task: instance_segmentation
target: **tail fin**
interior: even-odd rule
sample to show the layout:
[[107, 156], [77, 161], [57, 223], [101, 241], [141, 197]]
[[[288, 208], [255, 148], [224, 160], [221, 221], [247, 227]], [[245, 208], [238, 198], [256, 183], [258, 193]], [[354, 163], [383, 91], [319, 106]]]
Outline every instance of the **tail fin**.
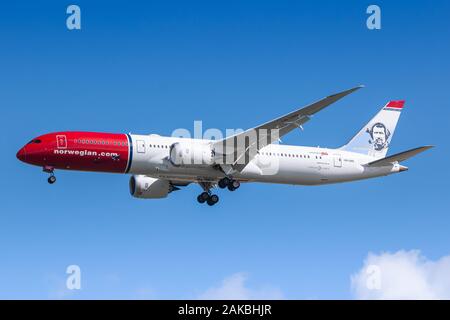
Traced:
[[379, 159], [384, 158], [387, 152], [393, 136], [400, 114], [404, 105], [405, 100], [400, 100], [398, 101], [390, 101], [377, 113], [375, 117], [370, 120], [368, 124], [363, 127], [348, 143], [341, 148], [342, 150], [360, 153], [369, 155]]

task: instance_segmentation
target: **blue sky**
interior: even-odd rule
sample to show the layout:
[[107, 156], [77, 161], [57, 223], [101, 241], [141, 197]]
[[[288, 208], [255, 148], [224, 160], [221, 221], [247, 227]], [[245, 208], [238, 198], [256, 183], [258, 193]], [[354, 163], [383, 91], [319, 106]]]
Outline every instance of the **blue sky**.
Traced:
[[[82, 13], [82, 30], [69, 32], [65, 25], [67, 2], [55, 1], [4, 2], [0, 15], [0, 37], [2, 45], [0, 68], [1, 137], [3, 174], [0, 184], [0, 298], [196, 298], [225, 284], [221, 281], [243, 275], [238, 287], [260, 298], [265, 293], [291, 299], [318, 298], [353, 298], [350, 277], [361, 269], [369, 252], [377, 253], [417, 249], [432, 262], [450, 254], [449, 173], [446, 162], [450, 155], [448, 136], [449, 103], [450, 37], [448, 1], [376, 1], [382, 11], [382, 30], [370, 31], [365, 26], [369, 1], [145, 1], [77, 1]], [[58, 182], [50, 187], [41, 169], [23, 164], [14, 157], [18, 149], [31, 138], [50, 131], [69, 130], [170, 134], [175, 128], [193, 128], [193, 120], [202, 120], [204, 128], [249, 128], [332, 93], [363, 83], [366, 87], [319, 114], [305, 126], [305, 132], [295, 131], [282, 141], [286, 144], [337, 147], [348, 141], [389, 99], [407, 100], [390, 149], [390, 154], [430, 143], [438, 147], [405, 163], [411, 171], [390, 177], [338, 185], [312, 187], [254, 184], [245, 186], [233, 193], [220, 191], [221, 203], [213, 208], [195, 202], [200, 188], [194, 184], [159, 201], [141, 201], [129, 196], [127, 175], [57, 171]], [[69, 292], [65, 288], [65, 268], [74, 263], [82, 269], [82, 290]]]

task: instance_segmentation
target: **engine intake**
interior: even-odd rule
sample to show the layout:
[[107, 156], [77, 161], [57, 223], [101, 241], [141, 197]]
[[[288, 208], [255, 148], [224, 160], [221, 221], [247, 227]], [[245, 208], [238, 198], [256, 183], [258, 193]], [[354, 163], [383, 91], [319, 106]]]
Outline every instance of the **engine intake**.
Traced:
[[131, 177], [129, 183], [130, 193], [133, 197], [140, 198], [148, 199], [155, 198], [163, 198], [167, 197], [168, 193], [172, 191], [172, 187], [169, 181], [150, 177], [143, 175], [135, 175]]

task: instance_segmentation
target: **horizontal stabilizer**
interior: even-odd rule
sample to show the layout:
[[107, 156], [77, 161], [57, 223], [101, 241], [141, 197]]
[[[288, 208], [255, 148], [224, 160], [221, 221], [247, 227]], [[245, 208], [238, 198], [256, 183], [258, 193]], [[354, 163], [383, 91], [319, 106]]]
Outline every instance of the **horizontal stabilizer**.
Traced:
[[366, 166], [370, 166], [374, 167], [385, 166], [390, 165], [396, 162], [400, 162], [408, 159], [412, 157], [433, 147], [434, 146], [421, 146], [423, 147], [418, 147], [410, 150], [398, 153], [366, 164]]

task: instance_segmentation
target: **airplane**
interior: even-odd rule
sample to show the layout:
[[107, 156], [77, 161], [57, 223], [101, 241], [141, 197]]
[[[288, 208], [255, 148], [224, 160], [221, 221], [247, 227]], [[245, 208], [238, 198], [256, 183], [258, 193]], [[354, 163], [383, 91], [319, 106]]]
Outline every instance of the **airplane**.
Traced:
[[34, 138], [17, 152], [17, 158], [26, 163], [42, 167], [44, 172], [49, 174], [48, 183], [53, 184], [57, 180], [53, 172], [57, 169], [131, 174], [128, 186], [133, 197], [147, 199], [165, 198], [172, 192], [192, 183], [198, 183], [204, 191], [197, 196], [198, 203], [206, 203], [211, 206], [219, 202], [219, 197], [211, 191], [217, 187], [234, 191], [243, 183], [255, 182], [300, 185], [320, 185], [353, 181], [383, 176], [408, 170], [408, 168], [400, 163], [432, 147], [431, 145], [422, 146], [392, 155], [386, 156], [401, 112], [404, 106], [405, 100], [389, 101], [348, 143], [337, 149], [288, 145], [279, 144], [280, 138], [295, 129], [300, 128], [316, 114], [333, 103], [363, 87], [358, 86], [325, 98], [258, 126], [218, 140], [198, 139], [152, 135], [122, 134], [74, 131], [49, 133]]

